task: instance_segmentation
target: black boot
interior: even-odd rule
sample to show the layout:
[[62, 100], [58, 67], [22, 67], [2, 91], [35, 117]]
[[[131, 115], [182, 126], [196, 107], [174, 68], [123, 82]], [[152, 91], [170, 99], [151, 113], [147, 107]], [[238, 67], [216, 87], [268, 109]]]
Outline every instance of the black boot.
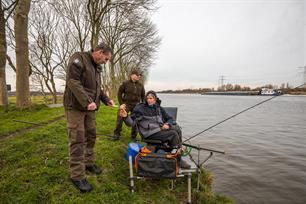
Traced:
[[132, 142], [136, 143], [137, 141], [136, 136], [135, 135], [131, 135], [131, 142]]
[[112, 138], [113, 141], [119, 140], [119, 139], [121, 135], [117, 133], [115, 133]]
[[102, 172], [102, 171], [97, 165], [93, 164], [93, 165], [86, 166], [86, 170], [92, 173], [97, 174], [101, 174]]
[[88, 182], [86, 179], [80, 180], [76, 180], [70, 179], [74, 186], [83, 193], [90, 192], [93, 188]]

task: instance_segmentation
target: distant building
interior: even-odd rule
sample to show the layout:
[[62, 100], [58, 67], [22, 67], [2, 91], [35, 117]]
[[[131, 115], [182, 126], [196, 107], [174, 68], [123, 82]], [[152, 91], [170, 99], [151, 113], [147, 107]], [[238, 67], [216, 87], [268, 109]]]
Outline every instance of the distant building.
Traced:
[[7, 86], [7, 91], [11, 91], [11, 85], [9, 84], [5, 85]]

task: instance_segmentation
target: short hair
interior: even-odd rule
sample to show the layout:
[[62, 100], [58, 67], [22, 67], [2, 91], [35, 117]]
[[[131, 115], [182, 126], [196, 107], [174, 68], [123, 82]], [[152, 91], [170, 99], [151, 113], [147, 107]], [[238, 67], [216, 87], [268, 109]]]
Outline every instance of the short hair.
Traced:
[[141, 74], [138, 70], [134, 70], [129, 74], [131, 75], [136, 74], [134, 75], [141, 76]]
[[106, 44], [102, 42], [103, 43], [99, 43], [95, 48], [94, 51], [102, 50], [104, 54], [105, 53], [111, 53], [113, 56], [113, 51], [111, 47]]

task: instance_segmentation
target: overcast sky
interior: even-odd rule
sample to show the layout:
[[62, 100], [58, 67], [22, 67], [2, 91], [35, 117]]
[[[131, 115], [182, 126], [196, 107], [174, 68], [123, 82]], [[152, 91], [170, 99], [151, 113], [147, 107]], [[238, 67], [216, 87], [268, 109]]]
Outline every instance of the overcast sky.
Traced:
[[[298, 67], [306, 66], [306, 0], [158, 0], [159, 9], [153, 15], [152, 20], [156, 25], [162, 38], [162, 42], [154, 64], [150, 69], [149, 76], [146, 86], [146, 90], [157, 90], [195, 88], [210, 88], [220, 86], [220, 76], [224, 76], [224, 83], [237, 84], [254, 87], [267, 84], [275, 84], [288, 83], [294, 87], [303, 83], [303, 69]], [[7, 83], [12, 85], [15, 90], [15, 75], [8, 67], [7, 72]], [[64, 86], [57, 88], [62, 91]]]
[[220, 75], [225, 77], [224, 83], [240, 84], [254, 87], [259, 85], [288, 83], [292, 85], [298, 85], [303, 83], [303, 69], [299, 68], [306, 65], [306, 0], [160, 0], [158, 4], [159, 10], [154, 14], [153, 19], [159, 31], [162, 41], [159, 52], [156, 58], [155, 65], [151, 67], [146, 89], [158, 90], [209, 87], [217, 87], [220, 82]]

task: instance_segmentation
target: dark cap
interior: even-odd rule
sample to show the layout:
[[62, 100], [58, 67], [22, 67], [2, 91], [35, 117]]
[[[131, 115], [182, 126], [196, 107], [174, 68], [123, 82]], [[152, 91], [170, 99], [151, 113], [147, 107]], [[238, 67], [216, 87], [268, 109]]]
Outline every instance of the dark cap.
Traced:
[[142, 75], [138, 72], [140, 71], [135, 70], [133, 70], [130, 75], [136, 74], [135, 75], [139, 76]]
[[[147, 99], [147, 95], [148, 97], [149, 95], [153, 97], [155, 100], [157, 105], [160, 106], [161, 102], [161, 101], [157, 96], [156, 92], [152, 90], [151, 90], [147, 92], [145, 96]], [[147, 100], [145, 103], [147, 104]]]
[[155, 99], [157, 99], [157, 95], [155, 91], [151, 90], [146, 93], [146, 97], [150, 95], [151, 96]]

